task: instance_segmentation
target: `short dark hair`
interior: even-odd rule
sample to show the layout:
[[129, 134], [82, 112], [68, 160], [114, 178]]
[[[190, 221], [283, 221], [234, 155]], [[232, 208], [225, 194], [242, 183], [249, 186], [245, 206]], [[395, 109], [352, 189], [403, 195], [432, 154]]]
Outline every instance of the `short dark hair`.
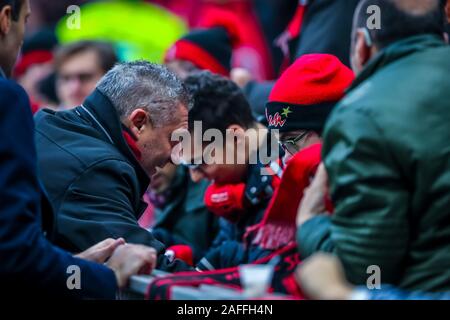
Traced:
[[24, 0], [0, 0], [0, 10], [2, 10], [5, 6], [10, 5], [12, 9], [11, 11], [12, 15], [12, 19], [15, 21], [18, 21], [20, 14], [20, 13], [22, 6]]
[[99, 63], [101, 68], [105, 73], [114, 67], [114, 66], [118, 61], [118, 59], [113, 45], [107, 42], [87, 40], [69, 43], [61, 47], [57, 50], [55, 58], [55, 64], [57, 71], [67, 60], [75, 55], [83, 52], [92, 50], [97, 54]]
[[362, 0], [356, 9], [355, 24], [354, 28], [365, 28], [369, 17], [367, 12], [367, 8], [374, 5], [379, 7], [381, 11], [381, 29], [368, 30], [374, 44], [381, 49], [397, 41], [413, 36], [423, 34], [434, 34], [442, 36], [445, 31], [446, 19], [444, 8], [442, 0], [430, 0], [427, 4], [422, 3], [422, 7], [414, 13], [408, 8], [408, 5], [413, 8], [418, 0]]
[[228, 79], [219, 75], [213, 74], [208, 71], [202, 71], [189, 76], [184, 82], [193, 99], [193, 106], [189, 113], [189, 130], [193, 131], [194, 121], [202, 121], [202, 130], [205, 131], [209, 129], [219, 129], [223, 134], [230, 125], [239, 125], [245, 129], [248, 129], [254, 126], [256, 122], [252, 114], [250, 106], [241, 89], [235, 83]]

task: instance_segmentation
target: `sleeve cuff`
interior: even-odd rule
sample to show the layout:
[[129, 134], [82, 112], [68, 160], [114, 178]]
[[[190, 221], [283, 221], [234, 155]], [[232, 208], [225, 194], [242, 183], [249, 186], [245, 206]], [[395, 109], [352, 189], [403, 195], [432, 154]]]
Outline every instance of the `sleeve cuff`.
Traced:
[[321, 215], [313, 218], [304, 223], [297, 231], [297, 243], [300, 255], [304, 259], [319, 251], [332, 252], [334, 247], [331, 241], [330, 233], [331, 225], [330, 216]]

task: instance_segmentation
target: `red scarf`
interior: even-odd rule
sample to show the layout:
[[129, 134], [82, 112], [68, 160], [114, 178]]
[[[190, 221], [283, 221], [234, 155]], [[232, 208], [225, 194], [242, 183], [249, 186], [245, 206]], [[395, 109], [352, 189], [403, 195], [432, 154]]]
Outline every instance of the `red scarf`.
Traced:
[[265, 249], [275, 250], [292, 242], [295, 241], [296, 223], [297, 211], [305, 189], [310, 183], [321, 161], [321, 144], [315, 144], [297, 153], [288, 163], [282, 177], [280, 185], [277, 189], [260, 223], [247, 229], [244, 239], [251, 235], [253, 236], [252, 244], [258, 245]]
[[122, 133], [125, 140], [127, 144], [137, 159], [139, 160], [141, 159], [142, 155], [136, 143], [137, 139], [137, 138], [126, 130], [122, 130]]

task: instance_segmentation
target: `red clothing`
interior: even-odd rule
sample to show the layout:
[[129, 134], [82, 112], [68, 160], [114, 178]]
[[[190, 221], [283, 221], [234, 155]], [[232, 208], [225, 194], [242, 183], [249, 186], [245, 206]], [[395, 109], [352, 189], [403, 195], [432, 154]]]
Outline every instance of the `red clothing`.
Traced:
[[245, 32], [242, 36], [242, 44], [233, 50], [233, 67], [243, 67], [250, 71], [257, 81], [269, 80], [275, 77], [269, 45], [265, 39], [261, 25], [254, 11], [252, 2], [247, 0], [237, 0], [224, 3], [200, 0], [147, 0], [149, 2], [158, 4], [168, 9], [186, 20], [189, 26], [193, 28], [202, 26], [202, 22], [210, 15], [214, 15], [216, 9], [228, 10], [239, 16], [239, 21], [242, 23], [241, 28]]
[[310, 183], [321, 161], [321, 144], [315, 144], [297, 153], [289, 162], [284, 171], [280, 184], [271, 200], [262, 220], [258, 225], [248, 228], [246, 236], [252, 234], [253, 238], [252, 244], [257, 245], [265, 249], [275, 250], [295, 241], [296, 223], [297, 211], [305, 189]]

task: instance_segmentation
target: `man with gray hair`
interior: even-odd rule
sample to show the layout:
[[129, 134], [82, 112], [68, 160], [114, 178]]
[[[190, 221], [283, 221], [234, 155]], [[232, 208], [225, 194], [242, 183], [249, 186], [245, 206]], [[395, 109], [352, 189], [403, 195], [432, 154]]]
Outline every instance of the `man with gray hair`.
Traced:
[[[57, 112], [49, 110], [43, 110], [36, 115], [36, 140], [40, 177], [47, 191], [57, 217], [56, 222], [57, 229], [55, 242], [60, 246], [72, 252], [79, 252], [106, 238], [123, 238], [128, 242], [148, 245], [156, 249], [158, 253], [164, 253], [164, 245], [157, 241], [149, 231], [139, 227], [137, 220], [146, 208], [142, 196], [149, 184], [149, 179], [155, 172], [157, 167], [162, 167], [169, 161], [172, 148], [176, 145], [171, 140], [172, 131], [187, 128], [190, 98], [181, 81], [164, 67], [142, 61], [118, 64], [101, 79], [93, 93], [79, 106], [72, 110]], [[158, 269], [173, 270], [173, 264], [165, 266], [167, 262], [161, 254], [158, 263]]]

